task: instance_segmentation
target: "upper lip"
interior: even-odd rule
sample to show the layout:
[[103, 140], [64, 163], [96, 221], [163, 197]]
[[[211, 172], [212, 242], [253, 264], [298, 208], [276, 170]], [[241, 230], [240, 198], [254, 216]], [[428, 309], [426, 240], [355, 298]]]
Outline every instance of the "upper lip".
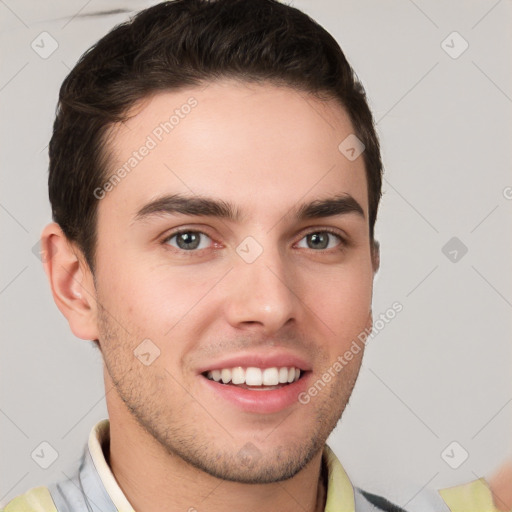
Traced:
[[270, 353], [236, 353], [208, 363], [198, 369], [198, 373], [203, 373], [210, 370], [218, 370], [226, 368], [243, 367], [245, 368], [250, 367], [265, 368], [278, 367], [293, 367], [298, 368], [303, 371], [309, 371], [311, 368], [305, 359], [293, 353], [281, 351], [274, 351]]

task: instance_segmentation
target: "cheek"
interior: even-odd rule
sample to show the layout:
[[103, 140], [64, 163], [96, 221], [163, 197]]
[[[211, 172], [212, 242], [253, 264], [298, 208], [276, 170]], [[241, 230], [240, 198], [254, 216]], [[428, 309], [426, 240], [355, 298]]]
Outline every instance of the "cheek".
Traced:
[[193, 347], [204, 324], [205, 310], [210, 304], [209, 300], [204, 300], [215, 281], [201, 278], [193, 279], [183, 271], [166, 269], [162, 267], [146, 267], [134, 265], [134, 268], [119, 268], [103, 274], [101, 299], [111, 316], [124, 329], [118, 329], [119, 333], [126, 341], [125, 346], [128, 351], [132, 351], [144, 340], [149, 339], [158, 349], [159, 357], [157, 365], [165, 364], [166, 367], [176, 366], [181, 354]]
[[[362, 333], [367, 333], [370, 320], [372, 289], [372, 275], [365, 272], [357, 272], [353, 267], [350, 271], [334, 273], [321, 287], [310, 287], [310, 296], [306, 302], [314, 312], [311, 320], [321, 332], [322, 348], [324, 355], [323, 366], [330, 367], [339, 356], [343, 356], [348, 350], [352, 352], [348, 355], [350, 361], [343, 359], [343, 374], [348, 380], [343, 386], [348, 385], [357, 375], [364, 349], [364, 345], [359, 340]], [[356, 349], [351, 349], [355, 342]], [[334, 384], [339, 387], [343, 384]]]
[[98, 265], [98, 281], [101, 285], [104, 297], [108, 297], [110, 304], [114, 305], [118, 312], [131, 317], [159, 315], [161, 310], [165, 310], [165, 305], [179, 300], [180, 295], [183, 291], [183, 284], [179, 279], [171, 279], [170, 272], [161, 266], [149, 265], [147, 259], [134, 256], [128, 251], [124, 254], [120, 254], [119, 251], [111, 251], [110, 255], [105, 253], [103, 258]]
[[347, 268], [329, 273], [321, 280], [315, 280], [315, 283], [309, 283], [305, 292], [305, 302], [312, 307], [321, 319], [337, 334], [363, 327], [366, 323], [371, 307], [373, 280], [372, 274], [363, 268]]

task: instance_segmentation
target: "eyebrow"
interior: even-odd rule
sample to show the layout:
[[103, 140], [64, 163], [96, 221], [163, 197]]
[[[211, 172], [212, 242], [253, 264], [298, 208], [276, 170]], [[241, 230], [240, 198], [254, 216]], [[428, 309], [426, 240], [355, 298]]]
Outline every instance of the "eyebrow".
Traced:
[[[143, 206], [134, 217], [134, 222], [148, 219], [153, 216], [180, 214], [192, 216], [204, 216], [225, 219], [235, 223], [240, 222], [245, 218], [241, 210], [234, 205], [223, 200], [197, 195], [191, 196], [179, 194], [173, 194], [159, 197]], [[314, 200], [310, 202], [301, 204], [293, 208], [283, 218], [294, 217], [299, 221], [350, 214], [354, 214], [365, 219], [364, 211], [360, 204], [349, 194], [341, 194], [332, 197]]]

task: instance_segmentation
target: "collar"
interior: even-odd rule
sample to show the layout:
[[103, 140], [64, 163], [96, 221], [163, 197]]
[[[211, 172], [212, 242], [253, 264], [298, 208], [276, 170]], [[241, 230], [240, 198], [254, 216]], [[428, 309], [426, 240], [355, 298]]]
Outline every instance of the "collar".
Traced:
[[[103, 448], [110, 442], [110, 426], [109, 419], [104, 419], [97, 423], [92, 429], [90, 433], [87, 447], [94, 467], [105, 490], [118, 512], [134, 512], [134, 508], [127, 499], [116, 480], [105, 458]], [[328, 445], [324, 445], [322, 461], [325, 466], [327, 473], [327, 488], [325, 512], [355, 512], [354, 497], [354, 489], [347, 475], [338, 458]]]

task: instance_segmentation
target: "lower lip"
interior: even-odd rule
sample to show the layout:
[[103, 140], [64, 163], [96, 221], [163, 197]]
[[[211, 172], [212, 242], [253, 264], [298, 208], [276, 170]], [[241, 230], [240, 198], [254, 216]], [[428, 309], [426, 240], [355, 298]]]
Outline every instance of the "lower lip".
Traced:
[[277, 389], [269, 390], [253, 390], [241, 388], [233, 385], [226, 385], [209, 379], [202, 375], [199, 376], [208, 388], [218, 395], [235, 405], [240, 409], [246, 412], [259, 413], [273, 413], [281, 411], [295, 404], [299, 404], [298, 395], [306, 390], [311, 372], [307, 372], [297, 381]]

